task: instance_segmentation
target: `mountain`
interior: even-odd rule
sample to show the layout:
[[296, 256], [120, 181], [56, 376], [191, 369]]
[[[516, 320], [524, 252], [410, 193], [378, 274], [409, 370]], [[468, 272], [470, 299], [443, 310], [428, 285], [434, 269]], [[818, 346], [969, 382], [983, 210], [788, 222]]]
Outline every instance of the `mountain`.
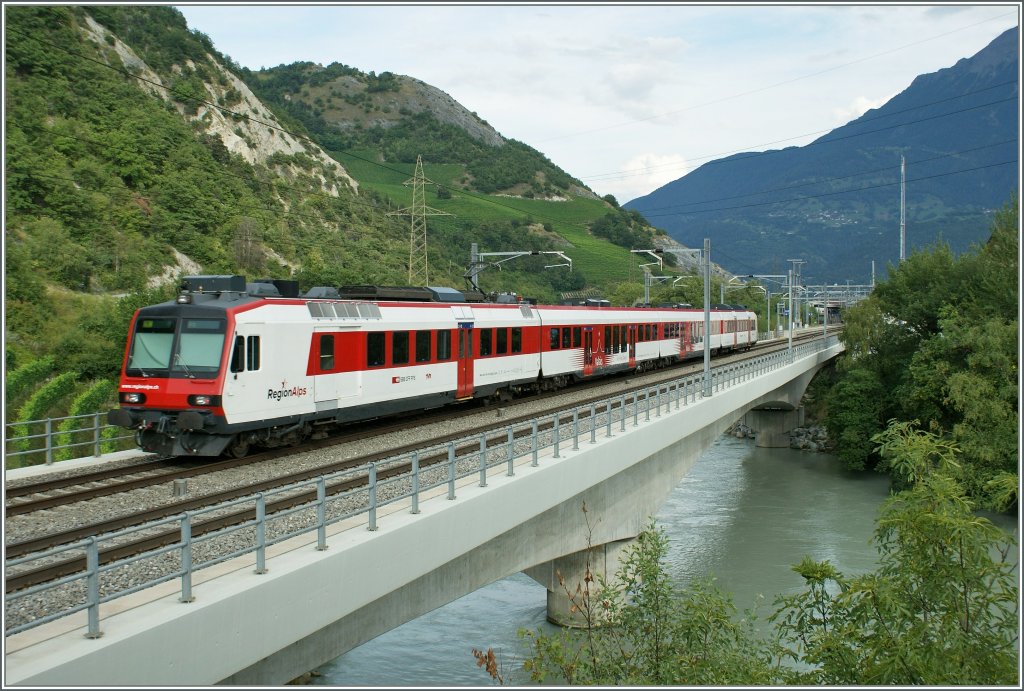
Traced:
[[[94, 5], [90, 6], [5, 5], [5, 115], [5, 359], [11, 371], [46, 360], [52, 364], [31, 371], [76, 373], [82, 382], [114, 376], [119, 365], [128, 321], [135, 307], [172, 297], [180, 275], [201, 273], [296, 279], [303, 290], [320, 285], [360, 284], [401, 285], [408, 282], [413, 202], [447, 214], [429, 218], [429, 285], [463, 286], [472, 242], [483, 252], [568, 251], [573, 263], [552, 265], [543, 255], [524, 256], [478, 276], [484, 291], [512, 291], [544, 301], [557, 301], [564, 292], [610, 292], [630, 280], [630, 301], [642, 293], [640, 262], [630, 248], [674, 243], [639, 215], [595, 194], [532, 148], [503, 136], [441, 91], [411, 77], [360, 72], [336, 62], [326, 67], [305, 62], [252, 73], [233, 63], [171, 6]], [[429, 184], [409, 185], [420, 158]]]
[[638, 211], [681, 243], [697, 247], [706, 236], [727, 256], [738, 258], [743, 266], [725, 266], [737, 273], [785, 273], [790, 258], [803, 258], [803, 282], [869, 283], [873, 260], [879, 276], [899, 259], [901, 196], [900, 160], [906, 160], [905, 253], [942, 239], [957, 253], [989, 237], [991, 214], [1004, 205], [1018, 188], [1019, 66], [1019, 31], [1015, 28], [1005, 32], [974, 56], [958, 61], [954, 66], [917, 77], [906, 89], [886, 103], [805, 146], [754, 153], [742, 153], [706, 163], [689, 174], [623, 206]]

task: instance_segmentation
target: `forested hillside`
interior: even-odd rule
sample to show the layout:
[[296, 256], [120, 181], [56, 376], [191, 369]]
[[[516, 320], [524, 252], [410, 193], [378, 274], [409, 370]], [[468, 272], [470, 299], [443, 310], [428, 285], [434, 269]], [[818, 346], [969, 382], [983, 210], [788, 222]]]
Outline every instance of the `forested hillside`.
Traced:
[[[416, 157], [423, 156], [428, 204], [450, 215], [430, 218], [428, 248], [431, 284], [462, 287], [472, 241], [483, 251], [569, 250], [574, 260], [572, 270], [545, 270], [542, 257], [526, 258], [480, 276], [484, 290], [510, 290], [546, 301], [557, 301], [561, 292], [585, 289], [611, 293], [631, 278], [628, 300], [641, 294], [639, 260], [627, 247], [590, 232], [591, 222], [606, 216], [631, 229], [630, 237], [653, 243], [659, 235], [638, 215], [597, 197], [526, 145], [505, 139], [453, 102], [438, 111], [441, 92], [409, 78], [357, 74], [348, 68], [295, 66], [257, 75], [240, 69], [170, 6], [6, 6], [5, 99], [6, 150], [5, 319], [8, 420], [63, 415], [87, 405], [73, 402], [90, 391], [90, 406], [107, 391], [120, 365], [128, 322], [136, 306], [172, 297], [180, 276], [201, 273], [296, 279], [303, 290], [316, 285], [408, 283], [411, 184]], [[363, 113], [368, 93], [394, 96], [404, 89], [433, 108], [416, 112], [410, 104], [390, 126], [366, 127], [355, 119], [340, 129], [337, 111], [330, 126], [315, 112], [274, 98], [292, 87], [297, 74], [309, 77], [297, 90], [310, 94], [326, 76], [352, 79], [365, 94], [355, 99]], [[269, 102], [250, 91], [249, 79]]]

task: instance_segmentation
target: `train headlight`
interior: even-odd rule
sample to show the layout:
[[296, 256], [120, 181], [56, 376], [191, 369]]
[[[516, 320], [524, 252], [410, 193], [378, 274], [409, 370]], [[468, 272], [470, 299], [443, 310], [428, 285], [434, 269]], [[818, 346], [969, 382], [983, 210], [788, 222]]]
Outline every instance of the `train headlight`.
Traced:
[[218, 406], [220, 405], [220, 396], [196, 394], [198, 395], [190, 395], [188, 398], [188, 403], [193, 406], [205, 407]]
[[192, 304], [192, 297], [190, 293], [184, 292], [177, 296], [176, 301], [179, 304]]
[[144, 403], [146, 399], [145, 394], [137, 392], [122, 392], [120, 395], [120, 399], [121, 403], [138, 405]]

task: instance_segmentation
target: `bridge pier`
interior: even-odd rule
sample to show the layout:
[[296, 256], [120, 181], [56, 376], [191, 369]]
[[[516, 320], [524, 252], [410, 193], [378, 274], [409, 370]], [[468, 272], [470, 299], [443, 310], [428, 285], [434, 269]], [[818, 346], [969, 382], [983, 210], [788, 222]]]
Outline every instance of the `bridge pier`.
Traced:
[[765, 448], [784, 448], [790, 445], [789, 433], [792, 429], [802, 426], [804, 419], [804, 408], [801, 406], [794, 409], [777, 408], [769, 409], [756, 409], [748, 411], [744, 417], [744, 423], [755, 431], [755, 446]]
[[[562, 627], [583, 628], [587, 626], [587, 614], [590, 594], [595, 593], [599, 587], [596, 580], [599, 575], [609, 582], [613, 581], [619, 565], [619, 558], [626, 547], [633, 543], [634, 538], [610, 542], [555, 559], [524, 570], [525, 574], [547, 588], [547, 620]], [[588, 574], [592, 579], [588, 588], [586, 580]]]

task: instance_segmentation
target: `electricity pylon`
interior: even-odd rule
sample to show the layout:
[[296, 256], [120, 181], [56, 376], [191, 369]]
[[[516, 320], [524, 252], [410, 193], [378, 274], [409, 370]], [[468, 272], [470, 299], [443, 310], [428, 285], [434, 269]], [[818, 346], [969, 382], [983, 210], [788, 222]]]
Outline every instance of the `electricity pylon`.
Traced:
[[391, 212], [387, 215], [407, 215], [411, 217], [409, 266], [409, 286], [427, 286], [429, 282], [427, 251], [427, 236], [426, 215], [453, 215], [425, 205], [425, 183], [436, 184], [424, 177], [421, 158], [418, 154], [414, 177], [402, 184], [413, 186], [413, 201], [411, 206], [397, 211]]

